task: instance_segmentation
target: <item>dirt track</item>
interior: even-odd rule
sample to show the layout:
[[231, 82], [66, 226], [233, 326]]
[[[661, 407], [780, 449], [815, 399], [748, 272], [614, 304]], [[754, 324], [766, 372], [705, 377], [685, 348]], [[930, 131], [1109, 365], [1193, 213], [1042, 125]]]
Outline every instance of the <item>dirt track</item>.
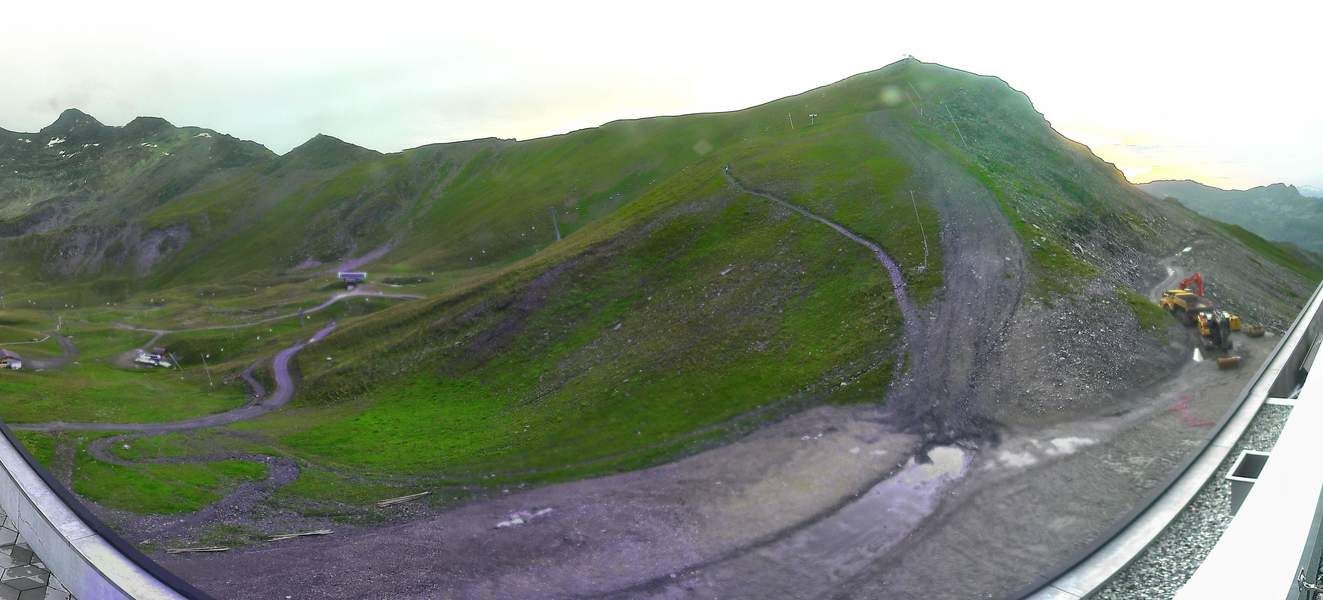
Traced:
[[[273, 360], [273, 368], [277, 389], [267, 398], [265, 389], [252, 375], [253, 365], [240, 374], [250, 390], [251, 402], [243, 407], [222, 413], [197, 418], [165, 423], [75, 423], [55, 422], [11, 425], [13, 429], [40, 431], [112, 431], [167, 432], [218, 426], [253, 418], [286, 404], [294, 394], [294, 386], [288, 370], [289, 360], [306, 345], [319, 341], [334, 329], [336, 323], [331, 323], [307, 340], [280, 351]], [[360, 288], [351, 292], [339, 293], [315, 307], [299, 311], [239, 324], [207, 326], [171, 330], [125, 327], [132, 330], [150, 332], [156, 334], [142, 347], [149, 347], [166, 334], [183, 332], [239, 329], [318, 312], [348, 298], [362, 297], [400, 299], [420, 299], [424, 297], [410, 294], [389, 294]], [[55, 368], [70, 363], [77, 354], [77, 349], [69, 338], [57, 335], [57, 340], [66, 355], [57, 359], [48, 359], [43, 368]], [[116, 365], [126, 368], [137, 368], [132, 359], [144, 348], [140, 347], [122, 353], [113, 360]]]
[[62, 352], [61, 356], [49, 358], [24, 358], [24, 368], [31, 370], [48, 370], [60, 368], [69, 364], [78, 356], [78, 351], [73, 341], [68, 337], [55, 333], [50, 333], [56, 340]]
[[[896, 288], [905, 318], [906, 342], [912, 355], [910, 376], [900, 378], [889, 419], [876, 408], [818, 408], [770, 427], [745, 439], [669, 465], [626, 474], [541, 488], [436, 514], [417, 522], [330, 540], [306, 540], [275, 549], [260, 549], [203, 557], [165, 557], [164, 563], [196, 583], [221, 593], [288, 593], [323, 598], [373, 594], [387, 584], [402, 597], [536, 597], [658, 592], [664, 595], [698, 584], [700, 595], [739, 595], [746, 578], [792, 564], [849, 569], [867, 564], [922, 521], [969, 459], [959, 449], [936, 450], [944, 464], [938, 470], [908, 457], [922, 445], [954, 438], [981, 440], [995, 435], [978, 415], [978, 372], [993, 360], [1003, 325], [1018, 304], [1023, 268], [1019, 246], [989, 193], [966, 175], [956, 176], [940, 165], [918, 171], [915, 182], [943, 213], [946, 280], [961, 282], [923, 309], [911, 305], [901, 282]], [[878, 246], [835, 224], [767, 193], [745, 190], [827, 225], [869, 249], [891, 275], [901, 269]], [[550, 516], [520, 528], [496, 531], [492, 526], [511, 511], [552, 507]], [[350, 567], [367, 554], [393, 556], [367, 573]], [[927, 440], [897, 430], [898, 420], [926, 433]], [[893, 509], [907, 516], [876, 520], [870, 511]], [[802, 578], [802, 590], [819, 589], [817, 578]], [[862, 523], [869, 523], [868, 535], [844, 532]], [[813, 539], [812, 563], [801, 541]], [[241, 582], [222, 574], [245, 572]], [[866, 558], [841, 566], [842, 557]], [[945, 355], [959, 357], [947, 366]]]
[[293, 397], [294, 385], [289, 369], [290, 359], [308, 345], [319, 341], [335, 328], [336, 323], [330, 323], [307, 340], [281, 350], [273, 359], [273, 373], [276, 380], [275, 390], [269, 396], [258, 398], [243, 407], [224, 412], [186, 420], [157, 423], [76, 423], [54, 422], [34, 424], [14, 424], [11, 429], [48, 432], [61, 431], [128, 431], [152, 433], [161, 433], [187, 430], [224, 425], [257, 417], [284, 405]]

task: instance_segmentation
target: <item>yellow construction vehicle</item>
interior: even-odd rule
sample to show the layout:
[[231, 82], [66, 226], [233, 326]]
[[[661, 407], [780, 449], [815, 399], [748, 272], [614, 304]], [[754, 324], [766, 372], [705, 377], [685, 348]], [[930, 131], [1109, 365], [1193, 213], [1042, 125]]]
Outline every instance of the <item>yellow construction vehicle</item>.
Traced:
[[1212, 310], [1212, 303], [1202, 296], [1185, 289], [1166, 290], [1162, 295], [1160, 301], [1161, 307], [1169, 312], [1176, 318], [1187, 326], [1193, 325], [1197, 316], [1200, 312]]
[[1241, 318], [1226, 311], [1217, 310], [1212, 302], [1204, 297], [1204, 284], [1201, 274], [1196, 272], [1180, 282], [1179, 289], [1168, 290], [1163, 293], [1159, 302], [1162, 307], [1187, 326], [1196, 325], [1205, 349], [1229, 352], [1233, 346], [1230, 334], [1234, 331], [1241, 331], [1242, 325]]
[[1234, 318], [1236, 325], [1235, 329], [1239, 330], [1239, 318], [1225, 311], [1207, 310], [1198, 313], [1196, 317], [1198, 328], [1206, 349], [1228, 351], [1232, 350], [1233, 344], [1231, 339], [1232, 323]]
[[[1200, 273], [1196, 272], [1181, 281], [1178, 289], [1172, 289], [1164, 292], [1159, 302], [1162, 308], [1170, 312], [1185, 325], [1190, 326], [1199, 321], [1201, 334], [1206, 337], [1209, 335], [1199, 316], [1206, 312], [1212, 313], [1217, 312], [1212, 302], [1204, 297], [1204, 282]], [[1217, 315], [1227, 320], [1231, 331], [1240, 331], [1242, 324], [1239, 316], [1222, 311]]]

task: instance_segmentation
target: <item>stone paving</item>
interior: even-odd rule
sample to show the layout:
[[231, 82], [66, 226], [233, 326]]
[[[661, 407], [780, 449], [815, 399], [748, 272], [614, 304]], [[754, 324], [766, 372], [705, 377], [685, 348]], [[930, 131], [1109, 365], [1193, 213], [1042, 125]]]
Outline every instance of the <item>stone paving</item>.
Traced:
[[39, 557], [33, 552], [4, 513], [0, 511], [0, 600], [73, 600], [72, 596], [46, 567]]

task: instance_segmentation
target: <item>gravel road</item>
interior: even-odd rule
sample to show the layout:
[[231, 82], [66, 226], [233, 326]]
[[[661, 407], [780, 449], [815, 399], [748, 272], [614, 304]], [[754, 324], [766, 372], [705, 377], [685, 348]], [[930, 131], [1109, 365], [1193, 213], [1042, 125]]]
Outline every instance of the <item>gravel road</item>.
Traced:
[[48, 358], [27, 358], [23, 359], [25, 369], [32, 370], [48, 370], [60, 368], [69, 364], [78, 357], [78, 351], [73, 341], [68, 337], [55, 333], [50, 333], [56, 340], [62, 352], [61, 356]]
[[[753, 597], [766, 590], [811, 592], [867, 567], [926, 519], [948, 489], [967, 472], [971, 457], [965, 449], [939, 443], [944, 439], [985, 439], [994, 434], [978, 417], [978, 371], [991, 368], [1004, 324], [1018, 305], [1024, 263], [1017, 242], [988, 191], [941, 159], [915, 173], [914, 185], [942, 211], [945, 278], [955, 284], [923, 308], [910, 301], [898, 266], [880, 246], [831, 221], [770, 194], [745, 188], [728, 173], [734, 186], [826, 225], [868, 249], [889, 273], [901, 308], [911, 368], [889, 400], [889, 417], [880, 407], [822, 407], [772, 425], [740, 441], [667, 465], [620, 475], [538, 488], [442, 512], [411, 523], [324, 540], [305, 540], [275, 548], [256, 548], [218, 556], [162, 557], [162, 562], [204, 588], [226, 593], [296, 593], [299, 597], [326, 598], [378, 593], [383, 588], [402, 598], [453, 597], [493, 598], [598, 595], [671, 595]], [[552, 507], [548, 516], [514, 529], [494, 529], [509, 512]], [[367, 571], [353, 567], [365, 556], [391, 556]], [[931, 461], [910, 457], [925, 444]], [[761, 585], [772, 579], [791, 586]], [[947, 366], [946, 354], [959, 357]]]

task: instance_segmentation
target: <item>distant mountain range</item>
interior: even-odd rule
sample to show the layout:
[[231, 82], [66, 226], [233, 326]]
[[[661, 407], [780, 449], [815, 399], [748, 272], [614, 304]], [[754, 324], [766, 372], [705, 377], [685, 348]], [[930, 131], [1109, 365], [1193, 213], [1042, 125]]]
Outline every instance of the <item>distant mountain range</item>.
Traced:
[[1303, 186], [1299, 187], [1280, 183], [1243, 190], [1225, 190], [1189, 180], [1165, 180], [1139, 184], [1140, 188], [1159, 198], [1171, 197], [1204, 216], [1243, 227], [1267, 239], [1291, 243], [1315, 253], [1323, 253], [1323, 198], [1323, 190]]

